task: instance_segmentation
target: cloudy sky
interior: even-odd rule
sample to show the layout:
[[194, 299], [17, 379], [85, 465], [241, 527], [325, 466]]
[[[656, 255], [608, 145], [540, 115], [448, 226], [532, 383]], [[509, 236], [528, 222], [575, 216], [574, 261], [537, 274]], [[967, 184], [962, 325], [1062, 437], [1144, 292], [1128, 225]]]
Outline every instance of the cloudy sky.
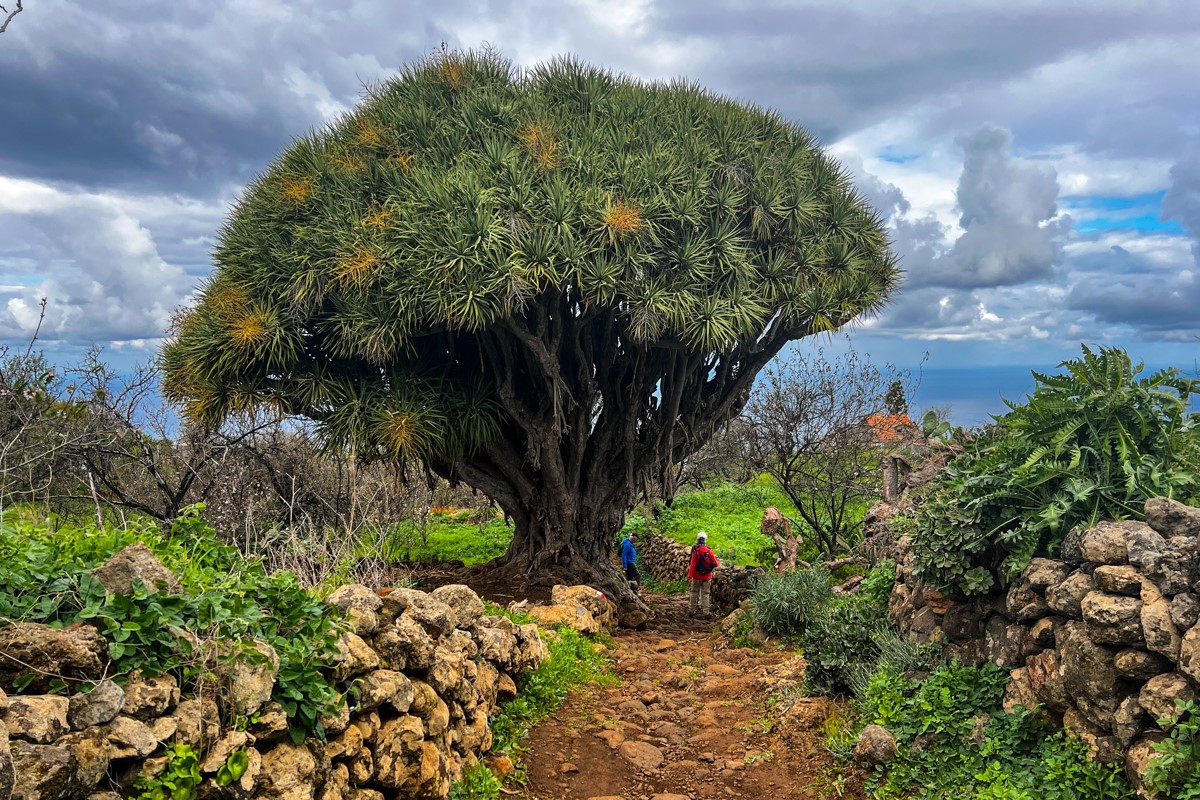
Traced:
[[208, 272], [213, 234], [242, 188], [291, 138], [353, 107], [363, 87], [445, 43], [453, 49], [492, 45], [522, 66], [567, 53], [649, 80], [686, 76], [722, 92], [778, 110], [813, 131], [856, 177], [863, 191], [889, 219], [908, 279], [888, 312], [855, 330], [854, 345], [880, 359], [913, 365], [928, 351], [927, 367], [1050, 366], [1077, 353], [1080, 342], [1121, 345], [1146, 362], [1194, 368], [1200, 349], [1200, 7], [1194, 0], [827, 0], [719, 3], [714, 0], [341, 0], [332, 3], [303, 0], [25, 0], [25, 8], [0, 39], [0, 342], [26, 343], [38, 319], [38, 299], [49, 298], [40, 342], [53, 353], [69, 354], [96, 343], [120, 360], [151, 356], [170, 315]]

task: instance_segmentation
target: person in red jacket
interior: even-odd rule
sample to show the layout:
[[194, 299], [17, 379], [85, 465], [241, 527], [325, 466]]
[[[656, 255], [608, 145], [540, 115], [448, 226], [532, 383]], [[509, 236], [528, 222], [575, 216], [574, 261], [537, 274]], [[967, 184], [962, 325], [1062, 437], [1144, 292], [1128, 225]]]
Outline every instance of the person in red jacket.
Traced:
[[697, 533], [696, 545], [691, 549], [690, 561], [687, 576], [691, 588], [688, 615], [696, 616], [698, 610], [701, 617], [710, 617], [711, 599], [711, 583], [713, 572], [719, 565], [715, 555], [706, 543], [707, 535], [703, 530]]

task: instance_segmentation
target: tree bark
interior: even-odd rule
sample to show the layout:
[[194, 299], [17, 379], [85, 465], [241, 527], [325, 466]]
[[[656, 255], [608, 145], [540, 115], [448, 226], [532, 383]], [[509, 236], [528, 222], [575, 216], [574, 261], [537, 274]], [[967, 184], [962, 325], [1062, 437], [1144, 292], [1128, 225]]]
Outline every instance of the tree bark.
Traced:
[[449, 480], [466, 482], [495, 500], [514, 521], [516, 530], [507, 554], [488, 567], [516, 584], [590, 583], [614, 597], [626, 621], [645, 619], [649, 612], [612, 561], [611, 555], [624, 515], [647, 485], [665, 485], [673, 465], [705, 444], [717, 429], [741, 411], [758, 372], [787, 342], [811, 332], [806, 325], [776, 317], [758, 338], [733, 344], [723, 352], [692, 351], [672, 341], [640, 342], [628, 331], [628, 321], [611, 309], [592, 309], [572, 292], [545, 294], [529, 304], [524, 313], [480, 332], [474, 337], [428, 343], [440, 353], [453, 353], [453, 370], [466, 375], [476, 369], [493, 388], [503, 419], [499, 433], [492, 441], [453, 460], [430, 459], [429, 467]]

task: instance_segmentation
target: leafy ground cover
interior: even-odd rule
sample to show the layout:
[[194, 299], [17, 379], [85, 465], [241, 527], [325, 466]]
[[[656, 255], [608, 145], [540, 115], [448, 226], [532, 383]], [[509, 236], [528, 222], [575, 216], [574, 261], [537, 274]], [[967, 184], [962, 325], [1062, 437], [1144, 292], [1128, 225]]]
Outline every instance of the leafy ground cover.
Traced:
[[513, 526], [501, 516], [483, 514], [473, 509], [434, 509], [423, 519], [409, 519], [396, 524], [381, 535], [377, 534], [364, 538], [359, 554], [376, 556], [391, 562], [419, 562], [462, 561], [468, 566], [489, 561], [503, 555], [513, 536]]
[[[1010, 714], [1000, 707], [1008, 674], [992, 663], [976, 668], [953, 663], [939, 666], [922, 681], [911, 680], [890, 663], [879, 668], [862, 691], [851, 713], [856, 714], [855, 730], [870, 723], [884, 726], [896, 737], [899, 746], [897, 758], [870, 778], [867, 789], [874, 798], [928, 800], [954, 797], [987, 800], [1128, 800], [1136, 795], [1118, 767], [1098, 764], [1090, 759], [1084, 744], [1042, 721], [1037, 713], [1020, 707]], [[844, 752], [845, 735], [830, 744]]]
[[[339, 629], [338, 613], [286, 572], [267, 573], [260, 562], [245, 558], [237, 549], [221, 542], [216, 533], [199, 517], [203, 507], [191, 507], [166, 529], [143, 517], [125, 525], [71, 525], [20, 513], [0, 515], [0, 620], [34, 622], [60, 627], [84, 620], [98, 627], [108, 643], [113, 678], [119, 682], [135, 668], [148, 677], [170, 673], [185, 687], [204, 677], [216, 652], [236, 649], [240, 643], [255, 640], [272, 645], [281, 660], [273, 697], [288, 713], [293, 738], [298, 741], [311, 734], [323, 735], [319, 716], [336, 711], [343, 700], [322, 670], [332, 665]], [[137, 584], [130, 595], [108, 595], [89, 571], [135, 541], [147, 545], [178, 578], [187, 594], [173, 594]]]
[[[708, 543], [722, 562], [733, 565], [772, 566], [776, 557], [773, 543], [761, 534], [760, 527], [764, 512], [768, 506], [775, 506], [786, 516], [794, 520], [799, 519], [795, 506], [769, 476], [761, 476], [744, 484], [724, 483], [708, 489], [684, 492], [675, 497], [670, 506], [661, 508], [655, 521], [643, 513], [630, 514], [621, 532], [622, 536], [630, 531], [659, 533], [685, 545], [694, 544], [697, 532], [703, 529], [708, 535]], [[806, 536], [800, 558], [808, 560], [816, 555], [812, 536]], [[866, 511], [866, 504], [855, 512], [861, 517]]]

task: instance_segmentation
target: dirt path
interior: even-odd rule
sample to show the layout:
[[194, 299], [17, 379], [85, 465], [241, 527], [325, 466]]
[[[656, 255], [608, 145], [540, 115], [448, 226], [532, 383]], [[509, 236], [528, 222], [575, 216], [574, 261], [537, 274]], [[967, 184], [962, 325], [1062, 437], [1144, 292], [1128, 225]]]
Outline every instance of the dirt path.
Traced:
[[830, 768], [833, 761], [823, 746], [822, 722], [838, 707], [826, 698], [791, 698], [769, 710], [766, 697], [795, 679], [793, 654], [730, 647], [712, 623], [686, 618], [686, 596], [650, 596], [658, 615], [647, 630], [617, 632], [610, 652], [621, 684], [573, 694], [552, 717], [532, 732], [522, 758], [529, 780], [513, 795], [531, 800], [648, 800], [657, 796], [673, 800], [719, 798], [780, 798], [856, 797], [858, 793], [836, 787]]

